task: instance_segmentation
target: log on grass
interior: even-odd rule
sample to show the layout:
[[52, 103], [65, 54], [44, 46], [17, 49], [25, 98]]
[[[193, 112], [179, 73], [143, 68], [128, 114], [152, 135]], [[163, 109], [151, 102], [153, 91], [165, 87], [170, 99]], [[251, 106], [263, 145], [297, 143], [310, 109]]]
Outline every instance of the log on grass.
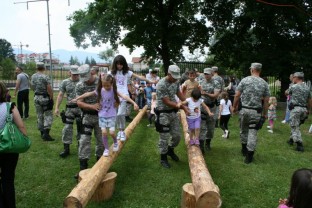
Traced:
[[215, 208], [221, 207], [222, 202], [220, 196], [218, 187], [214, 182], [209, 172], [205, 161], [201, 151], [199, 147], [195, 145], [190, 146], [189, 143], [188, 125], [186, 121], [186, 117], [185, 112], [181, 110], [180, 112], [182, 125], [185, 138], [185, 142], [187, 146], [189, 164], [192, 181], [193, 186], [196, 200], [196, 208], [200, 208], [204, 207]]
[[110, 148], [110, 155], [107, 157], [101, 157], [97, 162], [91, 169], [89, 172], [88, 177], [79, 182], [76, 186], [66, 198], [63, 203], [63, 207], [74, 208], [78, 208], [85, 207], [93, 195], [100, 183], [104, 178], [109, 169], [114, 161], [117, 157], [122, 149], [125, 143], [129, 138], [135, 128], [145, 114], [147, 109], [146, 105], [138, 114], [128, 126], [125, 130], [127, 140], [123, 142], [119, 141], [119, 150], [116, 152], [112, 152], [113, 144]]
[[[91, 199], [93, 201], [98, 202], [107, 200], [111, 198], [115, 188], [115, 183], [117, 175], [117, 173], [115, 172], [109, 172], [111, 173], [107, 173], [104, 178], [100, 183], [94, 193]], [[79, 176], [78, 180], [80, 181], [86, 178], [91, 169], [86, 169], [79, 172]]]
[[182, 189], [182, 193], [181, 208], [195, 208], [196, 206], [196, 202], [194, 190], [192, 183], [187, 183], [183, 185]]

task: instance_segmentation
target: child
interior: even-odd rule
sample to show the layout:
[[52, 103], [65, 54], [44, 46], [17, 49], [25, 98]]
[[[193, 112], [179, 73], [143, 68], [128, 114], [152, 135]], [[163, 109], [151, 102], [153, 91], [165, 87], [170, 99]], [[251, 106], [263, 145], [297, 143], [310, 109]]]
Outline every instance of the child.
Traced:
[[190, 145], [199, 145], [199, 139], [200, 127], [201, 119], [200, 114], [201, 116], [200, 109], [201, 104], [210, 116], [213, 116], [208, 106], [204, 103], [203, 99], [201, 99], [201, 91], [197, 88], [195, 88], [191, 93], [191, 97], [186, 99], [185, 101], [177, 103], [179, 108], [182, 105], [187, 104], [190, 112], [190, 114], [186, 116], [187, 122], [190, 135]]
[[[98, 85], [96, 90], [91, 92], [84, 93], [84, 94], [72, 100], [72, 102], [76, 102], [77, 100], [96, 95], [97, 96], [97, 100], [99, 104], [99, 109], [98, 113], [99, 117], [99, 125], [102, 130], [102, 137], [105, 150], [103, 154], [105, 157], [109, 156], [109, 149], [107, 133], [107, 128], [109, 129], [109, 133], [113, 139], [114, 142], [113, 149], [114, 152], [118, 151], [119, 148], [115, 133], [115, 128], [117, 108], [120, 103], [119, 97], [120, 97], [130, 102], [134, 105], [134, 110], [138, 110], [137, 104], [127, 96], [122, 94], [117, 91], [116, 81], [112, 75], [102, 73], [100, 75]], [[124, 139], [120, 141], [125, 141]]]
[[199, 85], [198, 81], [195, 80], [196, 76], [196, 71], [194, 70], [190, 70], [188, 73], [188, 80], [185, 81], [182, 85], [182, 90], [181, 90], [183, 94], [184, 94], [186, 98], [189, 98], [191, 95], [192, 90], [199, 87]]
[[151, 105], [151, 109], [148, 116], [149, 124], [148, 123], [147, 127], [151, 127], [152, 125], [152, 119], [154, 118], [155, 114], [154, 109], [156, 106], [156, 92], [153, 92], [152, 95]]
[[143, 109], [143, 108], [145, 105], [145, 82], [143, 81], [142, 80], [138, 89], [137, 102], [137, 103], [139, 107], [139, 109]]
[[153, 89], [152, 85], [149, 83], [147, 83], [147, 85], [144, 89], [145, 96], [146, 100], [146, 103], [148, 107], [148, 110], [152, 109], [151, 108], [152, 95]]
[[[109, 74], [113, 75], [114, 79], [115, 77], [118, 92], [125, 95], [129, 96], [128, 91], [128, 85], [127, 80], [132, 78], [133, 77], [152, 83], [155, 83], [152, 81], [150, 81], [143, 76], [136, 75], [136, 74], [129, 70], [129, 68], [126, 60], [124, 56], [120, 55], [118, 55], [114, 58], [111, 71], [109, 71]], [[126, 124], [125, 115], [126, 117], [126, 100], [122, 99], [121, 100], [120, 104], [118, 108], [116, 120], [117, 128], [119, 128], [119, 131], [117, 135], [117, 139], [119, 139], [126, 140], [124, 131]]]
[[219, 109], [220, 109], [219, 112], [220, 128], [222, 129], [224, 133], [222, 136], [224, 138], [229, 138], [229, 135], [230, 133], [228, 129], [228, 123], [232, 113], [233, 113], [232, 103], [230, 99], [229, 101], [229, 96], [227, 92], [225, 91], [221, 93], [221, 97]]
[[299, 169], [294, 172], [291, 181], [291, 185], [289, 195], [290, 196], [286, 199], [280, 199], [278, 208], [311, 208], [312, 206], [312, 169], [311, 169], [301, 168], [303, 169]]
[[276, 97], [270, 97], [269, 100], [268, 117], [269, 122], [269, 126], [266, 127], [269, 129], [268, 132], [273, 133], [274, 121], [275, 119], [276, 121], [276, 111], [277, 101]]

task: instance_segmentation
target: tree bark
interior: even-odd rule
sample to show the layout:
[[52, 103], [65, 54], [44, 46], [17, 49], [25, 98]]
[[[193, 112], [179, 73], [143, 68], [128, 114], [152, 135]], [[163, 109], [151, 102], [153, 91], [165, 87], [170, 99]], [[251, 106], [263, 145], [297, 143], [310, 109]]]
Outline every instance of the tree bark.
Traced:
[[195, 145], [189, 146], [189, 141], [188, 126], [186, 120], [186, 116], [184, 111], [180, 109], [181, 120], [184, 134], [185, 138], [185, 142], [187, 146], [188, 155], [190, 171], [196, 200], [196, 208], [207, 208], [205, 207], [213, 208], [217, 208], [221, 207], [222, 202], [220, 196], [218, 187], [214, 182], [207, 168], [206, 163], [199, 147]]
[[107, 157], [101, 157], [97, 162], [90, 170], [88, 176], [91, 176], [85, 179], [80, 181], [63, 202], [63, 206], [71, 208], [77, 207], [75, 208], [85, 207], [93, 195], [100, 183], [104, 178], [107, 172], [111, 166], [113, 162], [117, 157], [122, 149], [124, 145], [127, 141], [135, 128], [145, 114], [147, 109], [146, 105], [138, 114], [128, 126], [125, 130], [127, 140], [123, 142], [119, 141], [119, 150], [116, 152], [112, 152], [113, 144], [110, 148], [110, 152], [111, 154]]

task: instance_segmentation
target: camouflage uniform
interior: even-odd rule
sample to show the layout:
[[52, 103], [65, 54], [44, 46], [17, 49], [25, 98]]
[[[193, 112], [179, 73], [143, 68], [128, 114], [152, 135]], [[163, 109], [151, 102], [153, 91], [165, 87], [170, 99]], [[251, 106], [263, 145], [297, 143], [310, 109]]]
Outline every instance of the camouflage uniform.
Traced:
[[254, 76], [248, 76], [241, 80], [236, 90], [241, 92], [241, 96], [242, 108], [239, 113], [240, 115], [240, 138], [243, 145], [247, 144], [247, 150], [252, 152], [255, 150], [257, 142], [257, 132], [256, 125], [259, 121], [261, 116], [262, 108], [262, 97], [269, 97], [270, 95], [268, 84], [262, 78]]
[[72, 144], [73, 132], [73, 126], [74, 120], [76, 120], [77, 128], [77, 139], [79, 142], [80, 135], [80, 131], [79, 133], [80, 128], [81, 118], [81, 109], [74, 103], [70, 103], [68, 102], [76, 97], [75, 87], [79, 80], [75, 81], [74, 81], [70, 78], [63, 80], [59, 88], [60, 92], [64, 93], [63, 94], [67, 93], [67, 101], [65, 113], [65, 125], [62, 131], [62, 142], [65, 144]]
[[[209, 150], [210, 148], [210, 143], [214, 136], [215, 123], [215, 119], [214, 116], [209, 116], [205, 109], [201, 106], [201, 119], [202, 119], [199, 138], [201, 143], [201, 148], [203, 152], [203, 141], [206, 140], [206, 149]], [[212, 93], [212, 94], [218, 91], [220, 91], [221, 87], [220, 83], [213, 79], [207, 80], [206, 78], [200, 82], [201, 90], [207, 93]], [[216, 108], [217, 108], [215, 104], [215, 99], [210, 98], [209, 96], [203, 95], [202, 94], [202, 98], [207, 106], [209, 107], [211, 112], [215, 112]]]
[[[83, 113], [82, 122], [82, 126], [83, 124], [79, 145], [79, 150], [78, 155], [80, 160], [86, 160], [90, 159], [91, 153], [91, 141], [92, 131], [94, 128], [94, 134], [96, 141], [96, 148], [95, 150], [97, 158], [101, 157], [103, 153], [104, 149], [103, 143], [102, 140], [101, 130], [98, 123], [98, 112], [96, 111], [91, 111], [82, 109], [82, 115]], [[97, 76], [95, 80], [92, 84], [89, 85], [85, 82], [80, 81], [76, 86], [76, 96], [80, 96], [86, 92], [90, 92], [95, 90], [97, 86], [99, 79]], [[96, 104], [97, 100], [96, 96], [92, 96], [84, 99], [84, 102], [90, 104]]]
[[291, 134], [290, 141], [302, 144], [302, 139], [300, 129], [299, 127], [304, 121], [308, 116], [307, 104], [311, 96], [309, 89], [306, 84], [302, 83], [292, 85], [289, 89], [289, 94], [291, 95], [290, 104], [288, 105], [293, 106], [293, 108], [290, 112], [290, 120]]
[[47, 91], [47, 86], [51, 84], [51, 81], [49, 77], [42, 73], [38, 72], [34, 74], [33, 74], [31, 78], [31, 84], [33, 87], [35, 95], [34, 98], [34, 103], [37, 115], [37, 126], [40, 131], [42, 136], [43, 136], [43, 132], [46, 130], [50, 130], [52, 125], [53, 119], [53, 114], [52, 109], [47, 109], [48, 103], [49, 105], [50, 98]]

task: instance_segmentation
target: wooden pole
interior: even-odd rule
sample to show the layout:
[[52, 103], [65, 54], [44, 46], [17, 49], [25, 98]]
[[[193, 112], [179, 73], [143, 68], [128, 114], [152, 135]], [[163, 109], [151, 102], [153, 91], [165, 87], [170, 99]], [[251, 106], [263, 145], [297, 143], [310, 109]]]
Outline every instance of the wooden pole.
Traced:
[[112, 164], [119, 154], [123, 147], [126, 142], [127, 141], [137, 125], [145, 114], [147, 109], [146, 105], [138, 114], [128, 126], [125, 130], [127, 140], [123, 142], [119, 141], [119, 150], [116, 152], [112, 152], [113, 144], [110, 148], [110, 155], [107, 157], [101, 157], [97, 162], [91, 169], [89, 172], [88, 177], [79, 182], [76, 186], [66, 198], [63, 203], [63, 206], [67, 208], [78, 208], [85, 207], [93, 195], [98, 186], [105, 176]]
[[187, 146], [189, 164], [192, 181], [193, 186], [196, 200], [196, 207], [199, 208], [209, 207], [210, 208], [217, 208], [221, 207], [221, 203], [222, 203], [219, 192], [219, 189], [217, 185], [215, 185], [206, 165], [206, 163], [199, 147], [195, 145], [190, 146], [189, 143], [190, 138], [188, 132], [188, 125], [186, 121], [186, 117], [185, 112], [181, 110], [180, 112], [182, 125], [185, 138], [185, 142]]

